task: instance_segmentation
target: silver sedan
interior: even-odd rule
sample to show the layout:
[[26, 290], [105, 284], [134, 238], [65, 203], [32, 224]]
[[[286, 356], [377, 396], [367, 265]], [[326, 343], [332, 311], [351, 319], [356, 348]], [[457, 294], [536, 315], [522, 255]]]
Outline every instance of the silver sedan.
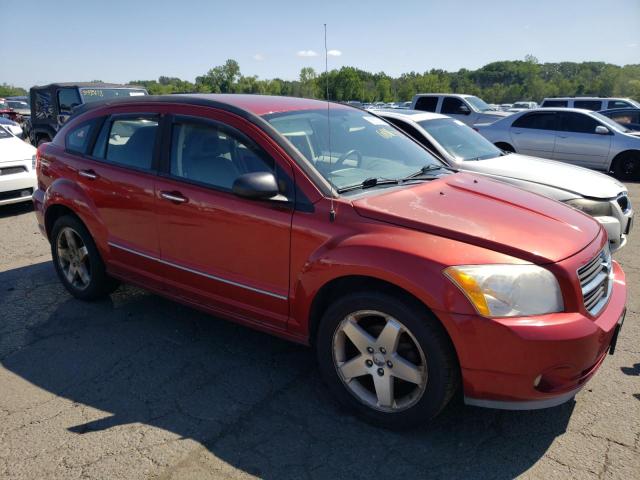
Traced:
[[599, 113], [581, 109], [565, 108], [542, 108], [517, 113], [490, 124], [477, 124], [473, 127], [490, 141], [503, 150], [556, 160], [607, 172], [612, 172], [620, 179], [631, 180], [640, 178], [640, 132], [634, 132]]

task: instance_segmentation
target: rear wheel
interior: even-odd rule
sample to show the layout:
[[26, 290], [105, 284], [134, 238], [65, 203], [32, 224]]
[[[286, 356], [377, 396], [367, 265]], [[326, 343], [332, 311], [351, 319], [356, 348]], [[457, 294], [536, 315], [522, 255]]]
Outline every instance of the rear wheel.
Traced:
[[43, 144], [52, 141], [46, 136], [42, 136], [38, 138], [37, 143], [37, 147], [38, 147]]
[[614, 160], [612, 168], [613, 173], [619, 180], [636, 180], [640, 179], [640, 152], [627, 152], [620, 155]]
[[52, 230], [51, 240], [52, 257], [58, 276], [65, 287], [74, 297], [84, 300], [94, 300], [107, 295], [117, 288], [118, 282], [107, 275], [103, 262], [92, 238], [85, 226], [75, 216], [65, 215], [56, 220]]
[[331, 390], [341, 402], [369, 422], [389, 428], [405, 428], [435, 417], [447, 404], [458, 386], [459, 380], [457, 361], [448, 337], [439, 323], [429, 312], [411, 303], [389, 295], [363, 292], [346, 295], [331, 306], [323, 316], [318, 332], [316, 345], [320, 371]]

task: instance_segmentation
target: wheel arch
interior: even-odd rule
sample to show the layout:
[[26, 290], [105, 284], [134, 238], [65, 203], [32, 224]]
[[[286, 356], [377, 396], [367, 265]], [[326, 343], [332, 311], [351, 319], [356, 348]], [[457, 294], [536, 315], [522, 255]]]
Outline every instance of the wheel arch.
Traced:
[[507, 142], [499, 141], [494, 143], [494, 145], [502, 150], [510, 151], [515, 153], [515, 149], [512, 144], [511, 144]]
[[626, 155], [633, 154], [637, 155], [640, 159], [640, 150], [636, 149], [627, 149], [616, 154], [612, 159], [608, 166], [607, 171], [611, 172], [614, 168], [617, 161], [622, 157]]

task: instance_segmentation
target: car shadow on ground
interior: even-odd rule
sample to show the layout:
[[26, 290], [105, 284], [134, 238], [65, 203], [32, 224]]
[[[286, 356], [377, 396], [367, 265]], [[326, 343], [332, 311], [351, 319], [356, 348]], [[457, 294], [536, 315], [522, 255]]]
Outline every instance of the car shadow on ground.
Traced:
[[15, 216], [27, 213], [33, 211], [33, 205], [31, 201], [27, 202], [23, 202], [15, 204], [0, 206], [0, 218], [3, 218]]
[[3, 313], [0, 323], [0, 363], [6, 369], [43, 390], [101, 411], [85, 422], [65, 427], [64, 435], [87, 435], [88, 440], [115, 426], [145, 424], [196, 440], [221, 460], [243, 471], [268, 479], [312, 477], [327, 478], [445, 477], [450, 478], [512, 478], [530, 468], [565, 430], [574, 407], [573, 401], [553, 409], [528, 412], [507, 412], [464, 407], [458, 399], [435, 421], [406, 432], [388, 432], [361, 422], [337, 406], [320, 381], [311, 350], [203, 314], [132, 287], [122, 287], [106, 300], [88, 304], [71, 298], [58, 282], [50, 262], [0, 272], [0, 303]]

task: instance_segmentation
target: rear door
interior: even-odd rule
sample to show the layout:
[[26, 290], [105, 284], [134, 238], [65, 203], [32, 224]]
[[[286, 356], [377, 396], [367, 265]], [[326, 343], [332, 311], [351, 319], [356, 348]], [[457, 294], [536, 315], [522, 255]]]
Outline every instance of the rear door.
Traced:
[[553, 158], [554, 146], [555, 146], [557, 125], [557, 113], [554, 111], [536, 111], [538, 112], [525, 113], [514, 121], [510, 129], [511, 138], [516, 151], [519, 153], [546, 158]]
[[553, 158], [565, 162], [596, 169], [604, 169], [608, 165], [607, 161], [613, 136], [609, 134], [605, 135], [595, 133], [596, 127], [603, 125], [590, 116], [580, 112], [558, 112], [558, 118], [559, 130], [557, 134]]
[[166, 266], [166, 283], [171, 292], [192, 302], [200, 304], [241, 321], [260, 324], [267, 328], [284, 329], [288, 318], [290, 233], [293, 213], [292, 202], [268, 200], [251, 200], [237, 196], [230, 190], [234, 182], [241, 174], [259, 171], [275, 172], [285, 197], [293, 199], [293, 170], [260, 132], [247, 122], [224, 112], [207, 109], [201, 116], [177, 115], [173, 117], [169, 145], [164, 150], [163, 174], [158, 178], [157, 189], [158, 215], [162, 261]]

